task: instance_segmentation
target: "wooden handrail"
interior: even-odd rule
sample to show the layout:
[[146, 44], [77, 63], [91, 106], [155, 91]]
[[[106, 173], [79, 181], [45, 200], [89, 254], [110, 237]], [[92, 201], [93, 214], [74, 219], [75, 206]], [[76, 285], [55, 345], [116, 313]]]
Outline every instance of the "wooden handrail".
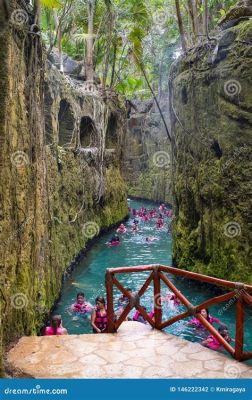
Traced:
[[239, 289], [243, 289], [243, 288], [247, 291], [252, 293], [252, 286], [250, 285], [244, 284], [240, 282], [234, 282], [221, 279], [193, 272], [172, 267], [169, 267], [157, 264], [151, 264], [149, 265], [145, 265], [130, 267], [126, 267], [110, 268], [106, 270], [113, 274], [138, 272], [152, 271], [155, 267], [159, 267], [159, 271], [167, 272], [173, 275], [182, 276], [188, 279], [197, 280], [208, 283], [213, 284], [217, 286], [222, 286], [228, 288]]
[[[252, 306], [252, 286], [238, 282], [233, 282], [188, 271], [157, 264], [115, 268], [107, 269], [106, 274], [107, 305], [108, 315], [108, 332], [116, 332], [131, 310], [135, 307], [150, 325], [155, 328], [161, 330], [170, 325], [193, 314], [199, 321], [219, 342], [234, 358], [240, 361], [248, 360], [252, 358], [252, 352], [243, 352], [244, 328], [244, 304]], [[230, 300], [231, 299], [237, 299], [236, 308], [236, 334], [235, 349], [230, 345], [212, 325], [200, 313], [201, 310], [215, 304]], [[177, 288], [164, 273], [211, 284], [235, 290], [215, 297], [197, 305], [193, 305]], [[165, 284], [177, 297], [188, 310], [165, 321], [162, 321], [161, 279]], [[129, 293], [117, 279], [114, 275], [119, 274], [137, 273], [135, 272], [151, 272], [137, 294]], [[139, 300], [149, 286], [153, 280], [154, 294], [153, 292], [154, 303], [155, 322], [151, 319], [146, 311], [139, 302]], [[113, 284], [117, 287], [124, 296], [128, 298], [129, 302], [124, 309], [118, 319], [115, 318], [113, 300]]]
[[188, 279], [197, 280], [201, 282], [205, 282], [211, 284], [228, 288], [239, 289], [243, 289], [243, 288], [249, 292], [252, 292], [252, 286], [250, 285], [244, 284], [240, 282], [234, 282], [221, 279], [213, 277], [209, 277], [209, 276], [189, 271], [183, 270], [177, 268], [160, 265], [159, 271], [167, 272], [174, 275], [186, 277]]

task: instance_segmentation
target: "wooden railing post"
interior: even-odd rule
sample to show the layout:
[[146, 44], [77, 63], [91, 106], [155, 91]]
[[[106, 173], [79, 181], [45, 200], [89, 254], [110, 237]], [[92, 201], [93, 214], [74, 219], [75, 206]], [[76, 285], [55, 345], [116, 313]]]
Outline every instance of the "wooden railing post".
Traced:
[[240, 362], [242, 359], [243, 351], [244, 331], [244, 304], [242, 296], [240, 296], [237, 301], [236, 306], [236, 326], [235, 347], [235, 351], [234, 355], [235, 359], [239, 360]]
[[162, 306], [161, 302], [160, 283], [159, 270], [159, 266], [155, 266], [154, 269], [154, 303], [155, 323], [155, 328], [157, 329], [161, 329], [162, 317]]
[[107, 295], [107, 305], [108, 325], [108, 333], [114, 333], [115, 331], [114, 316], [113, 297], [113, 284], [112, 275], [107, 269], [105, 279], [105, 283]]

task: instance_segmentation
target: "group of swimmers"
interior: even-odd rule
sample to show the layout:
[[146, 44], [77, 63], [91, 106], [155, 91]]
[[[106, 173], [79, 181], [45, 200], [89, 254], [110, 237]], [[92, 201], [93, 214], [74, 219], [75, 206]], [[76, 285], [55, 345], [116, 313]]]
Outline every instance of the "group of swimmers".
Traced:
[[[91, 313], [90, 321], [93, 333], [106, 333], [108, 325], [108, 318], [105, 300], [103, 297], [99, 296], [95, 299], [96, 306], [94, 307], [88, 302], [86, 301], [84, 293], [82, 292], [77, 294], [76, 302], [70, 306], [68, 313], [71, 316], [75, 315], [73, 320], [75, 320], [82, 316], [85, 316], [89, 313]], [[199, 314], [208, 321], [211, 325], [215, 324], [219, 324], [218, 331], [221, 336], [229, 343], [234, 340], [229, 335], [228, 327], [218, 319], [210, 315], [209, 311], [206, 307], [200, 310]], [[62, 319], [60, 315], [54, 315], [51, 320], [51, 325], [45, 328], [45, 336], [54, 335], [64, 335], [68, 334], [67, 330], [62, 326]], [[204, 346], [216, 350], [221, 349], [222, 345], [213, 335], [209, 335], [200, 343]], [[169, 293], [160, 298], [163, 302], [167, 302], [175, 307], [179, 306], [181, 303], [178, 297], [173, 293]], [[205, 328], [201, 321], [196, 316], [186, 323], [187, 326], [191, 325], [196, 329], [204, 332]], [[118, 304], [119, 308], [118, 315], [121, 315], [126, 306], [129, 304], [129, 298], [123, 294], [118, 300]], [[132, 320], [146, 324], [148, 323], [139, 310], [136, 310], [133, 316]], [[143, 308], [151, 319], [155, 322], [155, 312], [153, 308], [149, 313], [144, 305]], [[132, 288], [127, 288], [128, 293], [132, 293]], [[128, 317], [127, 320], [131, 320]]]
[[[229, 343], [234, 340], [230, 337], [227, 325], [223, 324], [220, 320], [210, 315], [208, 308], [204, 308], [200, 310], [200, 315], [204, 318], [212, 325], [215, 324], [213, 323], [219, 324], [218, 331], [223, 338]], [[222, 345], [214, 336], [215, 335], [210, 335], [200, 343], [204, 346], [215, 350], [220, 349], [221, 349]], [[196, 329], [204, 330], [205, 328], [203, 324], [196, 318], [198, 317], [194, 317], [194, 318], [187, 322], [187, 325], [191, 324], [195, 326]]]
[[[105, 299], [99, 295], [95, 300], [96, 306], [94, 307], [88, 302], [86, 301], [84, 293], [81, 292], [77, 294], [76, 302], [70, 306], [68, 312], [69, 316], [73, 316], [74, 313], [73, 321], [79, 320], [79, 317], [85, 317], [88, 313], [92, 312], [90, 322], [94, 333], [103, 333], [107, 331], [107, 326], [108, 320]], [[62, 326], [62, 319], [60, 315], [54, 315], [51, 319], [51, 325], [45, 328], [45, 336], [54, 335], [63, 335], [68, 334], [67, 330]]]
[[[131, 227], [133, 232], [138, 230], [138, 222], [137, 217], [141, 218], [143, 222], [147, 222], [153, 219], [156, 219], [156, 228], [159, 229], [163, 229], [164, 227], [164, 217], [173, 218], [173, 214], [171, 210], [166, 207], [164, 203], [159, 206], [159, 211], [155, 208], [147, 210], [145, 207], [142, 207], [138, 210], [130, 208], [129, 207], [129, 212], [130, 212], [134, 219], [132, 227]], [[168, 229], [170, 226], [169, 224]]]
[[[223, 338], [229, 343], [234, 340], [229, 335], [228, 327], [224, 324], [218, 319], [210, 315], [208, 308], [204, 308], [199, 311], [201, 316], [207, 320], [211, 325], [215, 324], [219, 324], [218, 331]], [[222, 345], [213, 335], [209, 335], [200, 343], [204, 346], [216, 350], [221, 349]], [[182, 304], [176, 294], [171, 292], [161, 297], [161, 302], [168, 302], [173, 309]], [[190, 325], [196, 329], [202, 332], [206, 331], [205, 327], [197, 317], [194, 317], [185, 324]], [[146, 324], [148, 323], [140, 311], [137, 310], [131, 320], [136, 321]], [[119, 313], [121, 314], [124, 308], [129, 302], [128, 297], [122, 296], [119, 300], [119, 307], [120, 305]], [[142, 307], [148, 314], [149, 317], [155, 322], [155, 314], [154, 309], [148, 313], [145, 306]], [[125, 289], [130, 293], [132, 293], [132, 289], [130, 288]]]
[[[147, 210], [145, 207], [142, 207], [138, 210], [130, 208], [129, 209], [130, 214], [133, 218], [133, 222], [131, 226], [131, 231], [136, 234], [139, 230], [139, 217], [142, 222], [146, 223], [153, 219], [156, 219], [156, 229], [162, 230], [165, 224], [164, 219], [166, 217], [173, 219], [173, 215], [172, 211], [167, 208], [164, 204], [161, 204], [159, 208], [159, 213], [156, 208], [150, 209]], [[108, 243], [107, 241], [107, 245], [112, 246], [118, 246], [121, 242], [120, 238], [118, 234], [124, 235], [128, 231], [126, 226], [122, 222], [117, 229], [115, 236], [114, 234]], [[154, 236], [148, 236], [145, 240], [147, 244], [159, 239]], [[171, 222], [169, 222], [168, 229], [169, 233], [171, 229]]]

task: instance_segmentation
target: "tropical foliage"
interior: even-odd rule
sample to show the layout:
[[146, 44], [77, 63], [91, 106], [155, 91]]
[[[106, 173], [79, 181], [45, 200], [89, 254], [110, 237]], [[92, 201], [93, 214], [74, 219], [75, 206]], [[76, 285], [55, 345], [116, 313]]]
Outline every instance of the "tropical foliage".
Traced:
[[158, 96], [166, 89], [168, 69], [174, 58], [191, 47], [198, 45], [208, 38], [212, 30], [216, 29], [218, 21], [235, 2], [234, 0], [88, 0], [41, 0], [42, 13], [41, 18], [42, 33], [47, 46], [48, 54], [57, 46], [60, 58], [60, 68], [64, 73], [62, 54], [66, 53], [78, 61], [82, 62], [82, 79], [95, 80], [106, 90], [115, 90], [123, 94], [128, 98], [138, 97], [145, 98], [151, 95], [146, 79], [150, 82], [153, 90]]

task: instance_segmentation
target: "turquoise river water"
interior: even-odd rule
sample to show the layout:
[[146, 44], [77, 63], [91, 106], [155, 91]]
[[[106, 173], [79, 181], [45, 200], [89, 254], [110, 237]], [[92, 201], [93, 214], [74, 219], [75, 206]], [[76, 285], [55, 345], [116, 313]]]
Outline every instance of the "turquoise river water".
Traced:
[[[76, 294], [83, 291], [87, 299], [91, 304], [95, 304], [95, 298], [99, 295], [106, 297], [104, 282], [106, 268], [115, 267], [143, 265], [155, 263], [171, 266], [171, 252], [172, 238], [168, 230], [169, 218], [165, 217], [165, 229], [157, 230], [155, 226], [155, 220], [145, 223], [139, 217], [139, 231], [134, 235], [130, 228], [134, 219], [129, 219], [126, 224], [128, 232], [121, 236], [121, 242], [119, 246], [110, 247], [106, 245], [116, 230], [114, 230], [101, 236], [88, 252], [80, 264], [73, 272], [70, 279], [64, 283], [61, 298], [54, 311], [62, 315], [63, 324], [70, 334], [92, 333], [89, 317], [74, 319], [74, 316], [70, 316], [68, 310], [70, 305], [75, 302]], [[192, 304], [196, 305], [220, 293], [213, 287], [202, 285], [197, 282], [171, 276], [170, 279]], [[221, 303], [210, 308], [210, 314], [228, 325], [230, 336], [235, 339], [235, 305]], [[185, 320], [176, 323], [164, 330], [192, 341], [201, 341], [209, 334], [203, 330], [196, 329], [191, 325], [187, 325]], [[130, 287], [134, 291], [139, 290], [150, 273], [135, 273], [133, 274], [122, 274], [116, 276], [125, 287]], [[252, 310], [246, 309], [245, 320], [245, 351], [252, 351]], [[181, 305], [176, 307], [170, 302], [163, 302], [163, 318], [183, 312], [185, 308]], [[145, 305], [149, 313], [153, 308], [153, 286], [150, 286], [141, 299], [141, 304]], [[157, 204], [145, 201], [129, 200], [129, 207], [137, 209], [143, 206], [147, 208], [158, 208]], [[115, 310], [118, 310], [118, 300], [121, 293], [115, 289]], [[145, 240], [151, 234], [159, 239], [148, 244]], [[162, 285], [161, 295], [164, 296], [169, 292], [168, 288]], [[132, 311], [130, 315], [132, 317], [135, 311]]]

